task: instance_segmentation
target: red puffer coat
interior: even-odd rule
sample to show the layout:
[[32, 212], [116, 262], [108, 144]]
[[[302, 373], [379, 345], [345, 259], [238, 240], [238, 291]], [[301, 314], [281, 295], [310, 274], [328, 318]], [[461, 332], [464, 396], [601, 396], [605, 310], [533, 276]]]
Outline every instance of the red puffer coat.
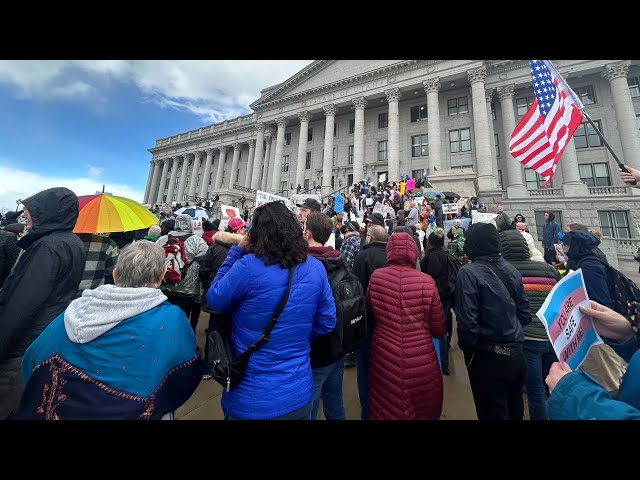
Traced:
[[443, 387], [442, 378], [432, 338], [442, 337], [446, 331], [446, 325], [440, 300], [434, 279], [415, 269], [418, 253], [414, 239], [406, 233], [393, 233], [389, 239], [386, 249], [389, 266], [375, 270], [371, 277], [367, 294], [367, 301], [375, 320], [375, 327], [371, 349], [369, 371], [369, 418], [373, 420], [393, 419], [398, 420], [435, 420], [441, 416], [443, 397]]

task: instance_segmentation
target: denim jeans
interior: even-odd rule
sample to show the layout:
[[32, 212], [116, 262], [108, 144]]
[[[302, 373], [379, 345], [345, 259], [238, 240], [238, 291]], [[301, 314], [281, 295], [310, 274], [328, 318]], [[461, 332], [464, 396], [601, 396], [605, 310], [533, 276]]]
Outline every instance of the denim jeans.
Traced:
[[310, 417], [311, 421], [317, 419], [320, 398], [322, 398], [324, 415], [327, 420], [346, 420], [346, 416], [343, 401], [343, 380], [345, 359], [342, 357], [334, 363], [323, 367], [312, 369], [314, 387], [313, 398], [313, 405]]
[[551, 367], [552, 363], [558, 361], [552, 345], [549, 341], [542, 341], [530, 340], [524, 339], [524, 353], [527, 365], [527, 374], [526, 387], [529, 410], [529, 416], [531, 420], [548, 420], [547, 401], [547, 394], [545, 384], [545, 379], [548, 374]]
[[[448, 358], [449, 348], [448, 343], [449, 345], [450, 339], [447, 332], [441, 339], [440, 337], [439, 346], [439, 357], [441, 368], [448, 365]], [[443, 303], [443, 307], [445, 322], [449, 311], [449, 307], [447, 303]]]
[[[267, 420], [308, 420], [312, 406], [312, 402], [311, 402], [303, 407], [302, 407], [291, 412], [278, 417], [273, 418]], [[241, 419], [233, 417], [226, 413], [224, 413], [224, 420], [241, 420]]]
[[372, 327], [367, 338], [359, 347], [356, 352], [356, 357], [357, 379], [359, 397], [361, 405], [361, 420], [368, 420], [368, 371], [371, 342], [373, 334], [373, 329]]

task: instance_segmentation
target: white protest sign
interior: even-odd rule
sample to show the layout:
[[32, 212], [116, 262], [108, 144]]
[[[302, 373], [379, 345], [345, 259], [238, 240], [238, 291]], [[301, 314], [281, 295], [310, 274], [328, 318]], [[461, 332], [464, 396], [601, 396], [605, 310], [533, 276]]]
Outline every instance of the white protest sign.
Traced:
[[379, 175], [379, 182], [385, 182], [386, 180], [386, 173], [384, 173]]
[[386, 216], [387, 212], [387, 207], [384, 205], [378, 202], [377, 202], [374, 207], [373, 210], [374, 214], [376, 212], [380, 213], [384, 216]]
[[222, 216], [218, 231], [224, 231], [226, 228], [230, 219], [236, 217], [241, 218], [241, 215], [239, 209], [235, 207], [226, 205], [221, 205], [221, 214]]
[[476, 211], [478, 210], [472, 210], [472, 223], [489, 223], [496, 226], [495, 219], [497, 216], [497, 214], [483, 213]]
[[289, 200], [285, 197], [284, 197], [261, 191], [256, 191], [256, 201], [255, 206], [257, 207], [263, 204], [275, 201], [284, 201], [287, 206], [289, 205]]
[[457, 203], [451, 203], [447, 204], [442, 204], [443, 215], [454, 214], [458, 212], [459, 207]]
[[554, 286], [540, 309], [536, 314], [543, 324], [546, 330], [558, 359], [562, 362], [567, 362], [572, 370], [576, 370], [583, 362], [592, 346], [603, 343], [595, 329], [591, 318], [582, 314], [578, 307], [583, 306], [591, 307], [585, 286], [581, 268], [576, 271], [568, 274]]

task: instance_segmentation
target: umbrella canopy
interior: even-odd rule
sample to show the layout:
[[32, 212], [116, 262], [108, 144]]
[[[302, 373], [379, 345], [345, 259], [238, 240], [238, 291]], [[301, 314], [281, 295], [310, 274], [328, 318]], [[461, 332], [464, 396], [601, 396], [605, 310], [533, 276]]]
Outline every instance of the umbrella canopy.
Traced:
[[454, 192], [446, 191], [441, 192], [448, 198], [455, 199], [460, 198], [460, 195]]
[[208, 219], [212, 217], [209, 211], [201, 207], [192, 206], [190, 207], [185, 207], [178, 209], [175, 213], [178, 215], [182, 214], [186, 214], [194, 218], [201, 218]]
[[435, 199], [436, 195], [440, 195], [442, 200], [443, 199], [445, 198], [445, 194], [441, 191], [431, 188], [429, 188], [424, 190], [423, 195], [424, 197], [429, 198]]
[[158, 223], [158, 218], [136, 201], [122, 197], [101, 193], [101, 194], [82, 196], [78, 197], [79, 203], [79, 214], [74, 233], [100, 233], [133, 231], [149, 227]]

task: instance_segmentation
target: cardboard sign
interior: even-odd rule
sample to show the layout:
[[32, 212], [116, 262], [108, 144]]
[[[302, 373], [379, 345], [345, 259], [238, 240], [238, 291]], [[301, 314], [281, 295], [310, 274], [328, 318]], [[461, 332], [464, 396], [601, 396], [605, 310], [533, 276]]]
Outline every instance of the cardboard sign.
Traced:
[[450, 204], [442, 204], [443, 215], [454, 214], [454, 215], [458, 212], [459, 206], [457, 203], [452, 203], [454, 204], [448, 203]]
[[536, 314], [544, 325], [558, 359], [562, 362], [567, 362], [572, 370], [576, 370], [583, 362], [592, 346], [604, 343], [595, 330], [591, 318], [582, 314], [578, 307], [583, 306], [590, 307], [590, 303], [586, 289], [581, 269], [568, 274], [554, 286], [540, 309]]
[[256, 201], [255, 206], [257, 207], [263, 204], [275, 201], [284, 201], [288, 206], [289, 200], [285, 197], [284, 197], [261, 191], [256, 191]]
[[472, 210], [472, 223], [489, 223], [496, 226], [495, 219], [497, 216], [497, 214], [485, 213], [478, 212], [477, 210]]

